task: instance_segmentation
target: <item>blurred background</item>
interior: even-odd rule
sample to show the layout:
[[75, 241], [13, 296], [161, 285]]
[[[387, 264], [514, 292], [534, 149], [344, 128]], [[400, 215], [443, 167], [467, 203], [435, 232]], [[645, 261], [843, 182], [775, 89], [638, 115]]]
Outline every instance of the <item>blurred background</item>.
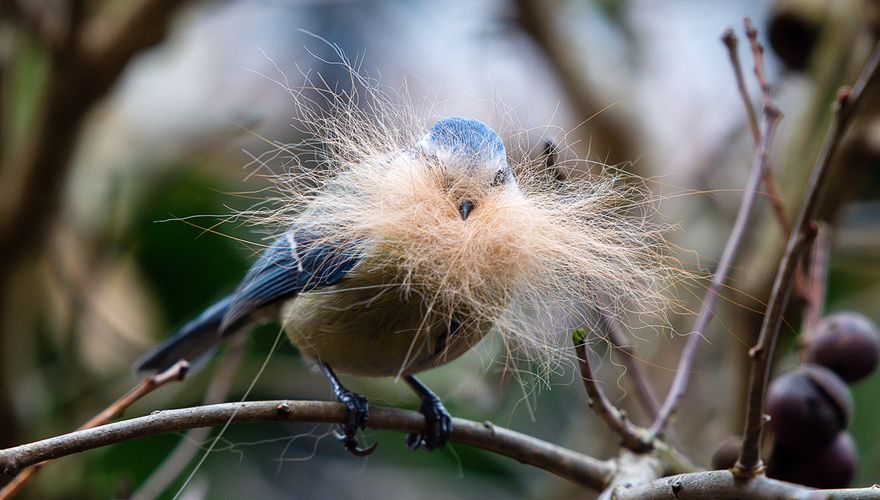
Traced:
[[[1, 0], [0, 18], [0, 448], [73, 430], [139, 381], [129, 368], [142, 353], [207, 305], [232, 290], [258, 251], [263, 233], [226, 216], [259, 203], [267, 186], [258, 158], [276, 145], [309, 140], [295, 124], [297, 108], [280, 81], [298, 89], [311, 74], [343, 89], [349, 76], [334, 47], [383, 86], [406, 95], [427, 121], [450, 115], [474, 116], [498, 129], [512, 150], [531, 150], [550, 140], [569, 146], [566, 154], [611, 163], [648, 180], [677, 258], [694, 273], [711, 273], [733, 221], [755, 148], [720, 34], [749, 15], [761, 31], [774, 98], [785, 114], [771, 157], [790, 217], [794, 214], [829, 118], [837, 86], [852, 81], [880, 34], [880, 2], [873, 0], [686, 1], [536, 0], [429, 1], [237, 0], [191, 2], [163, 0]], [[267, 424], [230, 427], [194, 476], [181, 498], [542, 498], [592, 495], [556, 477], [499, 456], [455, 444], [432, 454], [408, 452], [400, 435], [367, 431], [364, 440], [381, 444], [366, 461], [352, 457], [331, 437], [329, 426]], [[675, 426], [677, 441], [696, 463], [706, 467], [718, 443], [742, 428], [748, 347], [755, 337], [783, 242], [768, 205], [762, 202], [695, 368], [696, 374]], [[456, 416], [497, 423], [603, 459], [615, 454], [616, 442], [586, 407], [583, 389], [571, 370], [554, 374], [550, 386], [535, 390], [505, 373], [497, 343], [489, 339], [476, 351], [423, 377]], [[827, 311], [857, 310], [880, 322], [880, 99], [874, 99], [847, 139], [821, 210], [832, 231]], [[173, 451], [210, 438], [206, 433], [145, 438], [59, 460], [23, 489], [21, 498], [172, 497], [202, 454], [159, 468]], [[241, 346], [228, 348], [194, 376], [153, 393], [126, 413], [130, 417], [159, 409], [241, 398], [276, 340], [277, 327], [267, 327]], [[285, 341], [279, 344], [249, 399], [330, 399], [327, 383]], [[880, 375], [854, 387], [856, 410], [851, 429], [860, 453], [857, 486], [880, 482], [880, 446], [876, 424], [880, 411]], [[666, 394], [684, 336], [642, 332], [630, 339], [657, 394]], [[599, 343], [603, 385], [637, 423], [647, 423], [618, 360]], [[418, 402], [399, 382], [344, 378], [374, 404], [416, 408]], [[783, 331], [778, 367], [794, 366], [801, 312], [794, 306]], [[702, 292], [699, 287], [681, 290], [682, 309], [697, 310]], [[675, 315], [673, 331], [686, 334], [694, 317]], [[748, 77], [752, 63], [746, 42], [739, 45]]]

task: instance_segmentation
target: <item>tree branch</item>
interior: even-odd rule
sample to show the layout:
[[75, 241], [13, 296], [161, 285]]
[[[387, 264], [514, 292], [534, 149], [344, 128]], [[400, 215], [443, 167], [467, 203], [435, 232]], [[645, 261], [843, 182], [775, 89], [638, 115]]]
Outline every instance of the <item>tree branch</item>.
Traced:
[[764, 111], [764, 127], [761, 140], [755, 155], [752, 169], [733, 228], [728, 239], [720, 261], [703, 301], [693, 328], [682, 353], [670, 391], [651, 429], [652, 433], [660, 436], [665, 432], [685, 393], [693, 367], [697, 351], [706, 329], [713, 315], [716, 302], [721, 289], [725, 282], [738, 250], [756, 200], [758, 188], [764, 176], [763, 172], [767, 169], [768, 154], [774, 131], [780, 118], [780, 112], [774, 107], [767, 107]]
[[[129, 498], [133, 500], [145, 500], [158, 498], [161, 494], [176, 479], [202, 448], [203, 443], [209, 436], [211, 428], [197, 428], [189, 431], [171, 453], [167, 455], [161, 463]], [[245, 353], [244, 347], [249, 339], [246, 335], [232, 338], [221, 364], [219, 362], [206, 391], [202, 404], [214, 404], [226, 401], [229, 392], [233, 385], [235, 377]]]
[[[658, 464], [648, 455], [624, 454], [617, 465], [614, 461], [601, 461], [514, 431], [485, 422], [481, 423], [454, 418], [452, 440], [507, 456], [527, 465], [532, 465], [597, 491], [607, 488], [605, 496], [621, 500], [632, 498], [642, 499], [803, 498], [851, 499], [856, 500], [877, 498], [879, 488], [816, 490], [759, 476], [751, 479], [736, 479], [730, 471], [692, 472], [664, 478], [651, 480], [651, 475], [667, 473], [673, 470]], [[190, 408], [158, 411], [148, 415], [71, 433], [16, 447], [0, 450], [0, 470], [8, 474], [43, 461], [155, 434], [233, 423], [296, 422], [343, 423], [347, 417], [347, 410], [339, 403], [304, 401], [260, 401], [254, 402], [228, 403]], [[418, 412], [378, 407], [371, 410], [369, 426], [373, 429], [418, 432], [425, 426], [424, 417]], [[613, 481], [616, 476], [625, 476], [627, 472], [641, 474], [643, 481]]]
[[[665, 432], [685, 393], [700, 342], [712, 317], [719, 293], [726, 280], [751, 215], [760, 183], [775, 185], [769, 166], [769, 151], [773, 135], [782, 115], [772, 102], [769, 87], [763, 72], [763, 48], [757, 41], [757, 32], [747, 17], [745, 23], [747, 34], [751, 42], [755, 63], [755, 73], [762, 90], [763, 130], [759, 127], [747, 93], [736, 46], [737, 42], [734, 32], [729, 29], [722, 38], [727, 47], [737, 80], [737, 84], [749, 117], [751, 131], [757, 134], [757, 147], [752, 169], [734, 225], [726, 244], [721, 258], [680, 359], [670, 391], [651, 429], [654, 434], [661, 435]], [[780, 204], [776, 214], [784, 227], [788, 227], [784, 209]]]
[[[156, 434], [231, 423], [292, 422], [343, 423], [347, 420], [347, 411], [344, 405], [337, 403], [310, 401], [263, 401], [255, 402], [227, 403], [189, 408], [157, 411], [150, 415], [134, 418], [6, 449], [0, 451], [0, 472], [12, 474], [30, 465], [104, 446]], [[545, 470], [581, 485], [597, 490], [603, 489], [610, 481], [615, 469], [612, 462], [599, 460], [490, 423], [454, 418], [451, 440], [497, 453]], [[370, 410], [369, 427], [379, 430], [392, 430], [402, 432], [421, 432], [425, 425], [424, 417], [419, 412], [377, 407]]]
[[651, 456], [646, 454], [637, 454], [629, 452], [624, 452], [617, 458], [617, 471], [611, 484], [599, 496], [598, 500], [616, 500], [617, 496], [616, 491], [618, 487], [629, 487], [627, 485], [647, 483], [663, 476], [664, 472], [660, 466], [659, 462]]
[[644, 453], [650, 451], [653, 447], [652, 441], [646, 430], [636, 426], [629, 420], [624, 412], [615, 407], [598, 384], [597, 379], [592, 369], [585, 344], [586, 332], [582, 329], [578, 329], [573, 332], [572, 336], [582, 380], [588, 397], [588, 405], [608, 426], [611, 430], [621, 437], [621, 445], [627, 449], [637, 453]]
[[[760, 143], [761, 133], [757, 115], [753, 107], [748, 93], [738, 52], [738, 40], [733, 29], [728, 27], [721, 39], [727, 48], [730, 61], [734, 71], [737, 87], [747, 114], [749, 127], [756, 146]], [[790, 235], [791, 227], [788, 220], [780, 191], [771, 167], [768, 165], [765, 171], [763, 181], [768, 192], [770, 202], [777, 220], [785, 236]], [[753, 54], [758, 54], [755, 59], [755, 72], [760, 81], [764, 78], [762, 58], [763, 49], [755, 48], [760, 46], [757, 41], [756, 32], [748, 37], [752, 42]], [[764, 102], [769, 101], [769, 87], [765, 79], [760, 83], [762, 90], [767, 89], [764, 95]]]
[[622, 352], [621, 359], [626, 368], [626, 373], [632, 381], [635, 388], [636, 395], [642, 407], [651, 419], [656, 418], [659, 411], [659, 403], [656, 396], [648, 383], [645, 375], [635, 355], [635, 350], [627, 343], [622, 324], [615, 318], [603, 310], [600, 314], [608, 332], [609, 339], [613, 348]]
[[799, 340], [801, 359], [803, 363], [807, 361], [810, 342], [815, 334], [818, 324], [823, 316], [829, 259], [829, 244], [828, 227], [823, 224], [817, 224], [817, 230], [812, 247], [810, 261], [810, 267], [805, 307], [803, 317], [802, 330]]
[[[189, 363], [182, 359], [170, 368], [145, 379], [138, 385], [81, 426], [77, 430], [89, 429], [105, 424], [121, 414], [135, 403], [157, 389], [168, 383], [183, 380], [189, 368]], [[15, 477], [11, 482], [0, 489], [0, 500], [12, 498], [22, 488], [49, 462], [44, 461], [30, 466]]]
[[733, 499], [738, 500], [780, 498], [795, 500], [817, 500], [821, 499], [860, 500], [877, 499], [880, 494], [880, 488], [874, 487], [831, 490], [818, 490], [761, 476], [746, 480], [739, 479], [727, 470], [719, 470], [684, 474], [657, 479], [646, 483], [631, 483], [615, 487], [611, 492], [615, 500], [635, 499], [640, 500], [710, 500]]
[[839, 91], [831, 124], [804, 194], [804, 200], [777, 271], [766, 312], [764, 316], [757, 345], [750, 350], [752, 366], [742, 452], [734, 470], [739, 477], [751, 477], [764, 471], [760, 451], [763, 438], [764, 416], [764, 401], [773, 357], [784, 310], [790, 294], [791, 284], [798, 260], [804, 246], [803, 241], [810, 231], [810, 225], [816, 215], [823, 187], [831, 172], [830, 164], [850, 123], [865, 101], [865, 97], [876, 85], [880, 71], [880, 43], [878, 43], [852, 89], [843, 88]]

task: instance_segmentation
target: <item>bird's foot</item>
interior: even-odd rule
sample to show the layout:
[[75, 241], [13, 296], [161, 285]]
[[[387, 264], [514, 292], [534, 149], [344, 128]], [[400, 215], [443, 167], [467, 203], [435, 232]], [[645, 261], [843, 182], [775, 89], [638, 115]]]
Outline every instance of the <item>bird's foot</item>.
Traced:
[[368, 420], [369, 406], [366, 398], [346, 389], [341, 389], [335, 395], [338, 401], [346, 406], [348, 413], [348, 421], [344, 424], [340, 425], [341, 431], [336, 433], [336, 439], [343, 443], [345, 449], [354, 455], [360, 457], [364, 457], [370, 455], [376, 448], [377, 442], [366, 448], [362, 448], [357, 441], [356, 435], [359, 429], [365, 429]]
[[422, 401], [419, 411], [425, 417], [426, 423], [425, 429], [422, 434], [409, 433], [406, 438], [406, 445], [412, 450], [423, 448], [430, 451], [444, 447], [452, 431], [452, 418], [438, 397], [425, 397]]

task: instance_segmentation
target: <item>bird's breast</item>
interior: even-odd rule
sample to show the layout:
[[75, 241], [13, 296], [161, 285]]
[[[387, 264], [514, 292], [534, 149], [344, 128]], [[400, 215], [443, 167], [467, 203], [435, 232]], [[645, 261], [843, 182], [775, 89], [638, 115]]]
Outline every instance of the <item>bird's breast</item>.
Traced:
[[366, 376], [392, 376], [413, 374], [445, 363], [458, 357], [482, 339], [491, 327], [486, 321], [478, 322], [433, 311], [427, 299], [416, 293], [405, 294], [401, 286], [395, 285], [392, 278], [379, 272], [364, 272], [356, 270], [336, 285], [302, 294], [287, 303], [282, 309], [282, 318], [285, 330], [296, 346], [307, 356], [328, 364], [337, 371]]

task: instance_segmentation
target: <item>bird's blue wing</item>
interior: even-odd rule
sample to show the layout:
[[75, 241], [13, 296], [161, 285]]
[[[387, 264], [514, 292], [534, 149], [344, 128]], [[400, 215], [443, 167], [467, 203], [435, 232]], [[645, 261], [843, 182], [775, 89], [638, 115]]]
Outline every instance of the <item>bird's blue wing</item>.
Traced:
[[239, 332], [249, 325], [268, 318], [255, 317], [255, 313], [262, 309], [309, 290], [338, 283], [357, 263], [359, 259], [325, 242], [321, 242], [313, 235], [304, 230], [300, 229], [289, 232], [277, 240], [265, 251], [247, 274], [235, 293], [224, 298], [187, 323], [174, 335], [145, 355], [136, 365], [137, 372], [164, 371], [182, 358], [196, 364], [206, 358], [226, 336]]
[[325, 242], [319, 242], [317, 238], [304, 230], [292, 230], [279, 238], [263, 253], [246, 275], [233, 295], [219, 331], [224, 335], [234, 333], [242, 323], [247, 323], [252, 313], [269, 306], [290, 298], [302, 292], [336, 284], [357, 264], [359, 258]]

